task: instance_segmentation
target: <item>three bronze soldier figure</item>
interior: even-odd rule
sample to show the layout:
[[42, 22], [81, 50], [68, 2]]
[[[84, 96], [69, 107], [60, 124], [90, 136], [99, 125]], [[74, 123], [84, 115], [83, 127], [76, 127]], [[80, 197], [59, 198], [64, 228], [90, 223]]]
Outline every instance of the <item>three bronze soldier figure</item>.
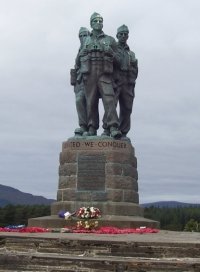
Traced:
[[[103, 27], [103, 19], [101, 15], [95, 12], [90, 18], [91, 34], [87, 28], [81, 27], [79, 32], [80, 46], [78, 54], [75, 63], [75, 69], [71, 69], [71, 83], [74, 87], [76, 99], [76, 105], [80, 127], [75, 130], [75, 135], [84, 136], [95, 136], [99, 127], [99, 109], [98, 111], [99, 100], [101, 97], [104, 107], [103, 126], [104, 130], [101, 136], [109, 136], [118, 139], [128, 139], [126, 136], [130, 129], [131, 124], [130, 119], [133, 104], [135, 83], [138, 72], [138, 67], [137, 60], [134, 53], [129, 48], [127, 42], [129, 35], [128, 27], [124, 24], [117, 29], [117, 44], [113, 37], [107, 35], [102, 31]], [[117, 112], [117, 105], [119, 101], [119, 118]]]

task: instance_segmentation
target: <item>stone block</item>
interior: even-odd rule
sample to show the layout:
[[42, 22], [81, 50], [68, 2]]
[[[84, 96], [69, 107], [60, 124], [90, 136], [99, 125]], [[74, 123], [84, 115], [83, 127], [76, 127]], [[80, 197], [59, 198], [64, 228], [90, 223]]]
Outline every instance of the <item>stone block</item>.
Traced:
[[108, 201], [118, 202], [123, 201], [123, 192], [122, 190], [112, 189], [108, 189], [107, 192], [107, 197]]
[[135, 168], [137, 169], [137, 158], [134, 156], [132, 156], [130, 160], [130, 164]]
[[105, 152], [106, 156], [106, 160], [107, 162], [116, 163], [129, 163], [132, 156], [132, 154], [130, 153], [123, 153], [119, 151], [113, 151], [109, 152]]
[[61, 189], [72, 188], [76, 188], [76, 182], [77, 184], [76, 176], [60, 176], [59, 179], [59, 183], [58, 188]]
[[76, 199], [76, 193], [75, 189], [64, 189], [63, 192], [63, 201], [75, 201]]
[[63, 190], [57, 190], [57, 201], [63, 201]]
[[107, 163], [106, 166], [106, 175], [122, 175], [123, 171], [122, 170], [122, 164], [118, 163]]
[[89, 191], [77, 191], [76, 194], [76, 199], [77, 201], [81, 201], [90, 202], [91, 200], [91, 192]]
[[103, 214], [108, 215], [117, 215], [117, 216], [121, 215], [126, 216], [143, 216], [143, 209], [138, 205], [134, 203], [118, 202], [108, 202], [103, 208]]
[[126, 152], [128, 153], [122, 152], [124, 153], [117, 151], [114, 151], [110, 152], [105, 152], [106, 157], [106, 161], [112, 163], [116, 163], [129, 164], [137, 168], [137, 160], [135, 156], [131, 153]]
[[58, 201], [60, 202], [56, 202], [51, 205], [51, 214], [53, 215], [57, 215], [60, 210], [65, 210], [73, 212], [78, 210], [81, 207], [85, 206], [85, 207], [89, 206], [93, 206], [99, 208], [102, 213], [102, 216], [110, 215], [125, 216], [143, 216], [143, 208], [139, 206], [139, 205], [135, 203], [125, 202], [101, 201]]
[[77, 161], [77, 152], [73, 151], [67, 151], [69, 152], [64, 151], [66, 152], [61, 152], [60, 155], [59, 160], [61, 165], [65, 163], [76, 163]]
[[134, 190], [124, 190], [123, 193], [123, 201], [126, 202], [139, 203], [139, 197], [138, 193], [133, 191]]
[[79, 191], [100, 191], [105, 190], [105, 178], [100, 176], [99, 177], [93, 176], [84, 176], [86, 177], [81, 176], [79, 178], [78, 176], [77, 189]]
[[91, 201], [98, 201], [102, 202], [100, 201], [105, 201], [105, 203], [108, 199], [107, 194], [107, 192], [103, 191], [94, 191], [93, 193], [92, 191], [91, 197]]
[[133, 190], [136, 192], [138, 192], [138, 184], [137, 180], [134, 180], [133, 185]]
[[77, 163], [65, 163], [62, 165], [60, 165], [59, 170], [59, 176], [67, 176], [76, 175], [77, 173]]
[[131, 166], [132, 165], [124, 164], [122, 167], [122, 172], [123, 174], [121, 175], [125, 176], [129, 176], [135, 178], [137, 181], [138, 179], [138, 174], [137, 169]]
[[131, 177], [127, 176], [118, 176], [108, 175], [106, 178], [106, 188], [115, 189], [128, 189], [132, 190], [137, 191], [138, 187], [137, 182], [137, 180]]

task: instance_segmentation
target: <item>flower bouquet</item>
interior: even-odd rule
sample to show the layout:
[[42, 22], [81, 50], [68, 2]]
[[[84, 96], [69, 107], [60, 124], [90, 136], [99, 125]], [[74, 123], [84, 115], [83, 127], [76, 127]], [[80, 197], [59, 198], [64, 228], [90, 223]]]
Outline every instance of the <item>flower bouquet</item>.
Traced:
[[98, 221], [94, 219], [99, 219], [97, 218], [101, 217], [101, 213], [99, 209], [94, 207], [82, 207], [76, 212], [76, 216], [81, 219], [81, 220], [77, 222], [77, 228], [79, 229], [83, 229], [90, 230], [98, 227]]

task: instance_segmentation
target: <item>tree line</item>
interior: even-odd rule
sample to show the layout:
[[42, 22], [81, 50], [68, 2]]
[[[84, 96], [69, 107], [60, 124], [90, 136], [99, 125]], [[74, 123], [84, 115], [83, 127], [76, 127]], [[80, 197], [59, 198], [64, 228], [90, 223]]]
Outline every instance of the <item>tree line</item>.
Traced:
[[[174, 208], [164, 207], [161, 208], [152, 206], [144, 209], [144, 217], [155, 220], [160, 222], [160, 229], [170, 230], [177, 231], [200, 231], [200, 207], [192, 207], [194, 206], [186, 207], [178, 207]], [[10, 225], [28, 225], [28, 219], [38, 217], [50, 215], [50, 205], [12, 205], [10, 204], [0, 208], [0, 227], [4, 227]]]
[[144, 211], [144, 216], [147, 218], [155, 220], [160, 222], [160, 227], [161, 229], [177, 231], [200, 231], [200, 205], [199, 207], [195, 206], [183, 207], [173, 207], [175, 208], [163, 207], [162, 208], [151, 206], [153, 207], [145, 208]]
[[12, 205], [10, 204], [3, 207], [0, 207], [0, 227], [4, 227], [10, 225], [27, 225], [28, 223], [28, 219], [31, 218], [39, 217], [43, 216], [50, 215], [50, 206], [48, 205]]

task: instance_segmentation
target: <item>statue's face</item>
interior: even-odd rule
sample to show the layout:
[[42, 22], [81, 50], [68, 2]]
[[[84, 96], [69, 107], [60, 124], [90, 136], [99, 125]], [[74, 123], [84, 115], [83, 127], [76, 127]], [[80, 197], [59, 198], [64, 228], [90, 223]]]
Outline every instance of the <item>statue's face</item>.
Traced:
[[103, 19], [101, 17], [97, 17], [93, 19], [91, 23], [91, 26], [93, 30], [98, 30], [96, 31], [102, 30], [103, 26]]
[[128, 38], [129, 37], [128, 32], [124, 31], [122, 31], [118, 33], [117, 36], [119, 43], [125, 44], [127, 42]]
[[90, 34], [86, 31], [84, 31], [80, 33], [79, 36], [80, 41], [81, 45], [83, 45], [85, 41], [86, 37]]

